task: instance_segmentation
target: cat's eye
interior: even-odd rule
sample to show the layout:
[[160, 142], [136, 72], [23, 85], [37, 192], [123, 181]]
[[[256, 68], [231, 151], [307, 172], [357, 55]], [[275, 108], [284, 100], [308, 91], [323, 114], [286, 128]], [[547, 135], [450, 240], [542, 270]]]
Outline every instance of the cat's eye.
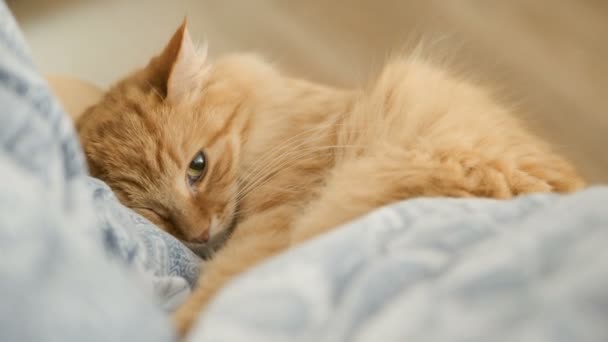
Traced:
[[194, 157], [190, 163], [186, 172], [188, 181], [191, 184], [195, 183], [201, 179], [202, 179], [205, 174], [207, 167], [207, 160], [205, 154], [200, 150]]

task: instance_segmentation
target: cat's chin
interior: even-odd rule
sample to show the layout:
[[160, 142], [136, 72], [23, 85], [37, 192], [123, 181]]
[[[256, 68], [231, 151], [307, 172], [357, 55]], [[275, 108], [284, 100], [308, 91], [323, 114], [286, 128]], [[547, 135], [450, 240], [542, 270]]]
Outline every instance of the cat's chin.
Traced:
[[211, 238], [208, 242], [202, 243], [182, 241], [188, 248], [198, 256], [206, 260], [211, 258], [214, 253], [220, 248], [222, 247], [225, 242], [228, 238], [232, 229], [225, 229], [220, 232], [211, 237]]
[[234, 230], [238, 222], [238, 215], [233, 214], [238, 212], [238, 204], [237, 204], [234, 211], [230, 221], [228, 225], [218, 233], [211, 236], [209, 241], [203, 243], [195, 242], [182, 241], [187, 247], [197, 255], [202, 258], [206, 260], [210, 259], [215, 252], [224, 245], [224, 244]]

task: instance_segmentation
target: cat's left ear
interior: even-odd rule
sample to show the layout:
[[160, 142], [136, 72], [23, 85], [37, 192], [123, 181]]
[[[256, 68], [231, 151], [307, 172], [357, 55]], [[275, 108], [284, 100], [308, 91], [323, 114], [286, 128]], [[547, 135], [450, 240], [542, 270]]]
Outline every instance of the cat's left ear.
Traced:
[[177, 104], [183, 101], [187, 97], [192, 97], [192, 92], [200, 92], [200, 83], [202, 77], [205, 56], [199, 56], [193, 44], [186, 26], [186, 19], [178, 31], [181, 35], [178, 53], [177, 53], [168, 77], [167, 84], [167, 96], [166, 100], [170, 103]]
[[174, 34], [162, 53], [152, 61], [149, 67], [156, 71], [156, 80], [165, 96], [165, 100], [169, 103], [176, 105], [181, 103], [187, 98], [191, 99], [200, 89], [201, 77], [204, 71], [205, 57], [198, 54], [188, 32], [186, 18]]

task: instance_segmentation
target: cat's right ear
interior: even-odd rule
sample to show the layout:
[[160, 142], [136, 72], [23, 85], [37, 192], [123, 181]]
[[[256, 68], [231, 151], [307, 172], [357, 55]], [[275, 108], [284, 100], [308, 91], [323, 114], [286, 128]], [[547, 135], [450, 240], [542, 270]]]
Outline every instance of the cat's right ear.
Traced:
[[187, 21], [185, 18], [183, 22], [179, 27], [163, 50], [161, 54], [151, 60], [147, 68], [148, 73], [149, 83], [160, 93], [164, 96], [166, 101], [176, 104], [180, 102], [182, 98], [186, 97], [190, 91], [199, 87], [200, 77], [199, 77], [203, 70], [205, 56], [199, 56], [187, 30]]

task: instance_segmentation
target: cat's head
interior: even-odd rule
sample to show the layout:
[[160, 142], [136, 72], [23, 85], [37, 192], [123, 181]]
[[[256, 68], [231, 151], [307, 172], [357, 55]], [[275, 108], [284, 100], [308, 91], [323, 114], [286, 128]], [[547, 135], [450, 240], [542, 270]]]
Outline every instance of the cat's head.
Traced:
[[178, 238], [192, 242], [204, 242], [230, 226], [237, 207], [237, 174], [242, 146], [247, 134], [255, 100], [256, 87], [279, 76], [269, 66], [248, 56], [225, 57], [211, 64], [193, 46], [184, 22], [161, 53], [152, 59], [146, 67], [132, 74], [112, 87], [100, 102], [86, 111], [76, 123], [91, 174], [105, 181], [114, 191], [122, 203], [135, 210]]

